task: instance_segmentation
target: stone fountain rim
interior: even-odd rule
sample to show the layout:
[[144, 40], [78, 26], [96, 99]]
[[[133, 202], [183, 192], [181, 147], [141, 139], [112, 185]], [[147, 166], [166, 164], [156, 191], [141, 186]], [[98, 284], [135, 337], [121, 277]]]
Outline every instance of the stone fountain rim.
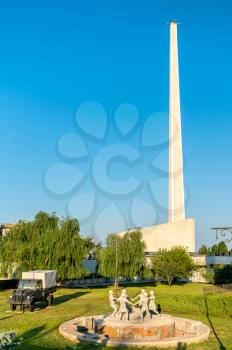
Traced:
[[137, 340], [133, 341], [129, 340], [120, 340], [108, 339], [104, 336], [92, 334], [88, 334], [86, 335], [74, 329], [77, 323], [81, 321], [89, 318], [102, 319], [109, 315], [97, 315], [81, 316], [65, 322], [60, 325], [59, 330], [62, 336], [71, 341], [75, 343], [82, 343], [99, 345], [103, 345], [113, 347], [120, 345], [126, 346], [153, 347], [155, 346], [160, 347], [167, 347], [176, 346], [181, 343], [187, 345], [195, 343], [199, 343], [207, 340], [210, 332], [210, 328], [205, 324], [203, 322], [186, 318], [179, 317], [168, 315], [162, 314], [163, 317], [171, 318], [175, 321], [186, 322], [195, 326], [198, 333], [192, 334], [189, 333], [186, 335], [169, 338], [150, 340]]

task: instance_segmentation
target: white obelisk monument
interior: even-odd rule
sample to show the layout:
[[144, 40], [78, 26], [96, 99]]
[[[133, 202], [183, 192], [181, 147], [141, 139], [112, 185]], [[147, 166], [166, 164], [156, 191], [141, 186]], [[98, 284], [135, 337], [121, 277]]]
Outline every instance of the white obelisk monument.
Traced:
[[[179, 80], [178, 52], [177, 33], [177, 23], [173, 20], [170, 24], [170, 77], [169, 88], [170, 92], [169, 101], [169, 199], [168, 208], [169, 212], [168, 223], [161, 224], [142, 228], [141, 231], [143, 239], [146, 245], [146, 252], [156, 252], [162, 249], [169, 249], [174, 246], [179, 245], [183, 246], [190, 252], [195, 252], [195, 220], [192, 218], [185, 219], [185, 207], [184, 194], [183, 171], [182, 142], [180, 103]], [[120, 232], [121, 236], [126, 232]]]
[[182, 140], [181, 125], [180, 99], [179, 84], [179, 76], [178, 53], [177, 28], [177, 23], [173, 21], [170, 24], [170, 71], [169, 94], [169, 219], [169, 223], [185, 219], [184, 191], [183, 174]]

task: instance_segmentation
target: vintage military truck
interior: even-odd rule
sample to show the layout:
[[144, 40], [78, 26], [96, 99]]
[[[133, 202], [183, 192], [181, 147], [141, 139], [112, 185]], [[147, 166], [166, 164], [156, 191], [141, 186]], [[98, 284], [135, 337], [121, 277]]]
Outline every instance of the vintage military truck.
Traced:
[[18, 305], [23, 312], [25, 308], [29, 308], [30, 313], [34, 311], [36, 302], [45, 301], [47, 305], [52, 306], [54, 297], [52, 293], [56, 291], [56, 270], [35, 270], [37, 271], [22, 272], [22, 279], [19, 281], [17, 289], [13, 290], [12, 295], [9, 297], [8, 302], [12, 311], [17, 309], [16, 308]]

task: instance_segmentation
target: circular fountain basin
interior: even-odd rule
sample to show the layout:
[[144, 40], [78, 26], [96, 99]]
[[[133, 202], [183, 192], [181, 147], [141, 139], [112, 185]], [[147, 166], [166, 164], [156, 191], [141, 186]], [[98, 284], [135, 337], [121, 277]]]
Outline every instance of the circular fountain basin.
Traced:
[[160, 339], [172, 337], [175, 335], [175, 323], [173, 319], [165, 317], [156, 317], [151, 320], [132, 320], [130, 321], [120, 320], [111, 316], [106, 317], [102, 325], [100, 332], [110, 339], [119, 340], [128, 340], [128, 339], [132, 341], [146, 339]]
[[66, 322], [61, 325], [59, 329], [60, 333], [66, 338], [76, 343], [95, 344], [99, 344], [109, 346], [116, 346], [120, 345], [127, 346], [146, 346], [167, 347], [176, 346], [179, 344], [188, 344], [201, 342], [207, 340], [210, 332], [210, 330], [208, 326], [201, 322], [183, 318], [162, 314], [161, 316], [154, 316], [152, 320], [148, 319], [143, 320], [139, 319], [129, 320], [120, 320], [111, 316], [103, 315], [80, 317]]

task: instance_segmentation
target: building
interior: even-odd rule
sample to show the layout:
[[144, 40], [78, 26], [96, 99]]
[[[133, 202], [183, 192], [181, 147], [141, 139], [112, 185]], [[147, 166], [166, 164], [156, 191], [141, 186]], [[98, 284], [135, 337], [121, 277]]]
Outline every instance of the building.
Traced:
[[3, 236], [5, 236], [9, 230], [10, 230], [15, 227], [17, 226], [17, 224], [7, 223], [3, 224], [1, 224], [0, 229], [0, 237]]
[[194, 282], [207, 282], [204, 277], [204, 273], [206, 270], [206, 268], [211, 270], [218, 265], [222, 266], [223, 265], [232, 265], [232, 256], [219, 256], [203, 255], [196, 253], [192, 253], [191, 255], [193, 259], [194, 262], [198, 265], [199, 265], [199, 269], [192, 274], [191, 281]]

